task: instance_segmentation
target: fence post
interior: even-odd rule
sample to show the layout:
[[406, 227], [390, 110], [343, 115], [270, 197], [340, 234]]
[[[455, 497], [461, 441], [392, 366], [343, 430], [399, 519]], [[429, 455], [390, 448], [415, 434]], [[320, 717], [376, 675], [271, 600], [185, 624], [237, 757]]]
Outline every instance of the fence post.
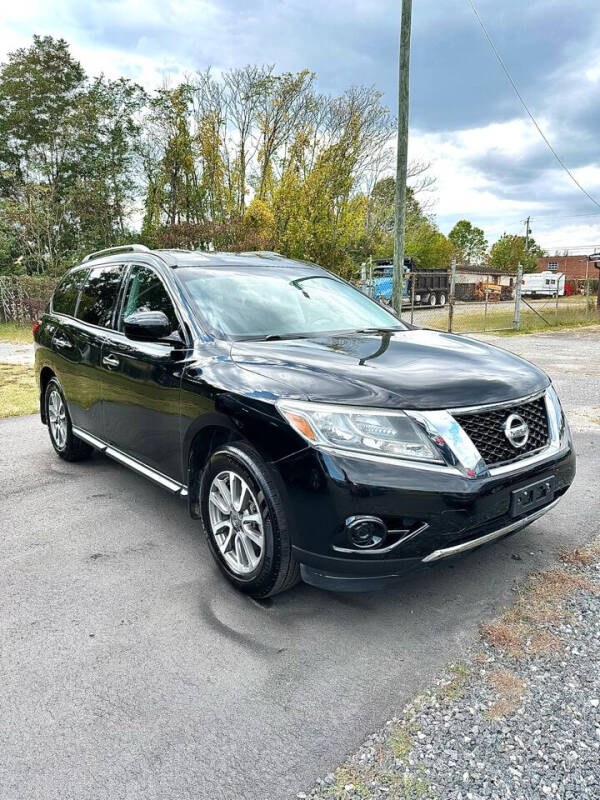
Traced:
[[485, 292], [485, 296], [484, 317], [484, 333], [487, 329], [488, 306], [489, 290], [486, 286]]
[[448, 320], [448, 331], [453, 332], [453, 323], [454, 311], [455, 295], [456, 273], [456, 260], [454, 257], [451, 262], [450, 277], [449, 299]]
[[591, 310], [590, 305], [590, 293], [589, 270], [589, 260], [590, 262], [589, 255], [586, 258], [586, 268], [585, 287], [585, 291], [586, 319], [589, 319]]
[[414, 325], [414, 316], [415, 294], [415, 275], [411, 271], [411, 306], [410, 323]]
[[516, 330], [520, 330], [520, 315], [521, 293], [523, 273], [523, 267], [519, 262], [517, 269], [517, 273], [515, 291], [515, 305], [513, 323], [513, 328]]

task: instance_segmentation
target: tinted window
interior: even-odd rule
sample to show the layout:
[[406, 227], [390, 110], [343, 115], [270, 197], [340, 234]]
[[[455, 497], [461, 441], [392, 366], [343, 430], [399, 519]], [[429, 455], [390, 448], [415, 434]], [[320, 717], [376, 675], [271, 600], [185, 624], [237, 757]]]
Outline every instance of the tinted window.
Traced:
[[186, 285], [199, 313], [213, 330], [219, 334], [240, 338], [356, 330], [367, 327], [396, 329], [404, 327], [397, 318], [357, 290], [336, 278], [321, 274], [292, 273], [272, 267], [238, 271], [224, 268], [185, 268], [177, 270], [177, 275]]
[[83, 321], [104, 327], [111, 327], [112, 315], [117, 301], [120, 283], [124, 267], [120, 266], [101, 267], [92, 269], [82, 290], [76, 316]]
[[63, 279], [55, 291], [52, 300], [52, 308], [54, 312], [73, 316], [79, 291], [87, 273], [87, 268], [82, 268], [68, 273]]
[[122, 320], [136, 311], [163, 311], [171, 323], [172, 330], [179, 329], [179, 323], [171, 300], [163, 283], [154, 271], [144, 266], [134, 266], [129, 273], [120, 325], [122, 330]]

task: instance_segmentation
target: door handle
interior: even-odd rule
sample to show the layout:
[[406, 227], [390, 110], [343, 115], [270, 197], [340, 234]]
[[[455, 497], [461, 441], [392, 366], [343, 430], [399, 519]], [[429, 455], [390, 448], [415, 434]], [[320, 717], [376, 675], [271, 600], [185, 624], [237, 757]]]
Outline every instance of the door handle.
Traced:
[[112, 355], [107, 355], [102, 358], [102, 363], [109, 368], [117, 368], [120, 363], [119, 359]]
[[73, 349], [73, 344], [68, 339], [60, 337], [54, 336], [53, 343], [58, 346], [67, 349]]

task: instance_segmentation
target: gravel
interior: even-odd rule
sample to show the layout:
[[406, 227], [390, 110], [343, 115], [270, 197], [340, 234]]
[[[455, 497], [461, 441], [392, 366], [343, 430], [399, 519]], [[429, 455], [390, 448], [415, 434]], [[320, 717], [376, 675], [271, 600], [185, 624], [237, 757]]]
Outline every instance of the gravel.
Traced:
[[[594, 547], [592, 563], [564, 564], [556, 574], [578, 581], [584, 586], [552, 598], [545, 614], [526, 624], [512, 610], [507, 618], [521, 626], [523, 651], [507, 650], [496, 639], [484, 637], [465, 663], [449, 666], [434, 688], [414, 699], [397, 718], [392, 719], [335, 772], [319, 780], [312, 791], [298, 792], [297, 798], [349, 800], [438, 798], [442, 800], [477, 800], [481, 798], [523, 800], [546, 798], [565, 800], [598, 800], [600, 793], [600, 559]], [[531, 596], [536, 608], [540, 607], [540, 594]], [[523, 609], [523, 593], [516, 600], [516, 607]], [[536, 641], [545, 643], [545, 647], [531, 646]]]

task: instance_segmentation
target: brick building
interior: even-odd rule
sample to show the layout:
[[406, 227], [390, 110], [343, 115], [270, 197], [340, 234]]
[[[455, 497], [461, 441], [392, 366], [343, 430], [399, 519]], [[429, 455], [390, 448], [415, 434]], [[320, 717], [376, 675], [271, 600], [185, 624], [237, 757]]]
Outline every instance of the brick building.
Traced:
[[[537, 272], [542, 272], [547, 270], [560, 272], [565, 274], [567, 280], [586, 279], [587, 259], [587, 255], [578, 255], [558, 256], [547, 256], [538, 258], [538, 263]], [[589, 279], [598, 279], [598, 271], [594, 268], [594, 264], [589, 264]]]

